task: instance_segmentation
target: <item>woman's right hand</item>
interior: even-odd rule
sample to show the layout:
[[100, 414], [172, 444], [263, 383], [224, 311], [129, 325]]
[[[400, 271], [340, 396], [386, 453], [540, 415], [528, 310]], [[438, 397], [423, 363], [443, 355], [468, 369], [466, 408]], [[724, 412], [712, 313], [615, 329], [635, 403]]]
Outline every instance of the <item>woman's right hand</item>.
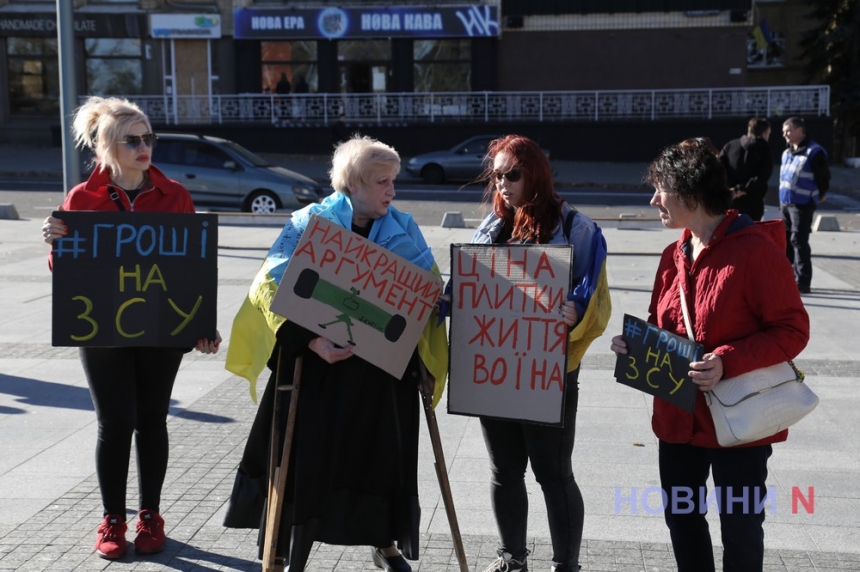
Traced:
[[627, 345], [622, 336], [619, 335], [612, 338], [611, 342], [610, 349], [617, 354], [624, 355], [628, 353], [627, 349]]
[[45, 220], [42, 227], [42, 233], [44, 242], [50, 245], [54, 239], [66, 236], [68, 229], [63, 221], [52, 216], [48, 216]]
[[309, 342], [308, 347], [325, 361], [330, 364], [347, 359], [353, 355], [351, 344], [341, 349], [329, 340], [323, 337], [317, 337]]

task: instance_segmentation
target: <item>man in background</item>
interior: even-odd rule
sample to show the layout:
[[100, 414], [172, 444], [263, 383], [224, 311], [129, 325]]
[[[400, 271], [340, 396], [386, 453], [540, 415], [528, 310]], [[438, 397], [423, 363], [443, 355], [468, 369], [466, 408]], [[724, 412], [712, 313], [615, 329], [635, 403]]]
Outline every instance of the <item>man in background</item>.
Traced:
[[729, 141], [722, 149], [719, 157], [727, 172], [727, 183], [733, 194], [731, 207], [749, 216], [756, 221], [760, 221], [764, 214], [764, 202], [769, 180], [773, 171], [774, 163], [768, 142], [771, 130], [769, 123], [765, 118], [753, 118], [749, 119], [747, 134], [739, 138]]
[[787, 255], [793, 266], [796, 281], [801, 294], [810, 293], [812, 273], [811, 252], [809, 241], [814, 213], [819, 203], [824, 201], [830, 182], [830, 173], [826, 151], [818, 144], [806, 135], [804, 119], [798, 117], [791, 117], [784, 122], [782, 131], [788, 147], [783, 153], [781, 162], [779, 192], [780, 208], [786, 228], [787, 246]]

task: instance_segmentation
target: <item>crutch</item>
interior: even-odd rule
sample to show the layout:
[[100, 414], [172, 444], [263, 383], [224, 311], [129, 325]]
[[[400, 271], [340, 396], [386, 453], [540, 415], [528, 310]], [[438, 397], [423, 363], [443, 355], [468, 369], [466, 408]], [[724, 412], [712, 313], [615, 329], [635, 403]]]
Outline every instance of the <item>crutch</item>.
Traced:
[[[283, 568], [276, 568], [276, 558], [283, 499], [287, 478], [297, 410], [302, 370], [302, 356], [296, 357], [292, 385], [280, 385], [282, 369], [286, 360], [282, 347], [278, 355], [275, 390], [273, 394], [274, 404], [270, 440], [270, 450], [267, 507], [263, 553], [263, 572], [274, 572]], [[279, 392], [292, 392], [285, 435], [279, 464], [277, 458], [279, 437], [278, 424], [280, 405]]]
[[429, 433], [435, 458], [435, 467], [440, 489], [454, 544], [455, 552], [461, 572], [469, 572], [468, 565], [463, 545], [452, 497], [442, 445], [435, 413], [432, 407], [433, 395], [429, 379], [429, 375], [424, 364], [418, 359], [421, 372], [421, 378], [420, 391]]

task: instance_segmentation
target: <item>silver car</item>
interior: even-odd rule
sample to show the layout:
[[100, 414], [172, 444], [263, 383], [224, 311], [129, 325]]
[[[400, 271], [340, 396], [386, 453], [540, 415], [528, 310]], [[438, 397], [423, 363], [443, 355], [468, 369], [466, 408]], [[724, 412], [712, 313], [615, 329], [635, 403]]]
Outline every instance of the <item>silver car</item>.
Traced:
[[476, 180], [483, 171], [488, 144], [501, 136], [497, 135], [480, 135], [468, 139], [445, 151], [436, 151], [415, 156], [408, 161], [405, 168], [410, 175], [421, 178], [426, 182], [432, 184], [441, 183], [446, 180]]
[[308, 177], [282, 167], [273, 165], [235, 142], [217, 137], [191, 134], [158, 134], [158, 140], [152, 155], [152, 163], [170, 178], [182, 184], [190, 191], [195, 205], [238, 208], [243, 211], [255, 213], [273, 213], [280, 209], [296, 209], [308, 203], [318, 202], [326, 193], [321, 185]]

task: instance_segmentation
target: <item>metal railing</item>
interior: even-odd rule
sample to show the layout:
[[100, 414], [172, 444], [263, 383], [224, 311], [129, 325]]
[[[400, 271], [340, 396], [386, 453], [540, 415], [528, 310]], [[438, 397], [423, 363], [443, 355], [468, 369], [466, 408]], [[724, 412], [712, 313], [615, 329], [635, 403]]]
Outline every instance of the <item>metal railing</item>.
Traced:
[[366, 93], [336, 94], [256, 94], [177, 96], [131, 96], [146, 112], [152, 122], [172, 125], [242, 123], [290, 124], [301, 123], [330, 125], [342, 117], [347, 121], [379, 124], [457, 122], [559, 122], [652, 121], [668, 119], [706, 119], [724, 117], [811, 115], [829, 115], [829, 85], [741, 88], [646, 90], [507, 92]]

